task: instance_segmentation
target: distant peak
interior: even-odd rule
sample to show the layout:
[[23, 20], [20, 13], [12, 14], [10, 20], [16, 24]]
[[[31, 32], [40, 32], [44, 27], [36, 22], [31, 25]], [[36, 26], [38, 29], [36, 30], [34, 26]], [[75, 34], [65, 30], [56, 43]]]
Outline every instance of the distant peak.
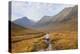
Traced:
[[24, 16], [24, 17], [21, 18], [28, 18]]
[[45, 17], [51, 17], [49, 16], [42, 16]]
[[21, 18], [28, 19], [27, 17], [23, 17]]
[[16, 20], [31, 20], [27, 18], [29, 17], [24, 17], [26, 16], [22, 17], [19, 19]]

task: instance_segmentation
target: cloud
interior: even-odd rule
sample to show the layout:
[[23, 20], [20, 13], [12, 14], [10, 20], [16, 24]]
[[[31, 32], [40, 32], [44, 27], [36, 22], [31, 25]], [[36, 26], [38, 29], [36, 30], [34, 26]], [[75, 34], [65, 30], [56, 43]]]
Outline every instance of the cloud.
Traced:
[[43, 16], [48, 15], [48, 16], [52, 16], [58, 13], [63, 9], [66, 7], [73, 6], [71, 5], [58, 4], [48, 3], [43, 3], [29, 2], [17, 1], [13, 1], [12, 4], [12, 20], [16, 20], [17, 19], [25, 16], [32, 20], [36, 21], [40, 20]]

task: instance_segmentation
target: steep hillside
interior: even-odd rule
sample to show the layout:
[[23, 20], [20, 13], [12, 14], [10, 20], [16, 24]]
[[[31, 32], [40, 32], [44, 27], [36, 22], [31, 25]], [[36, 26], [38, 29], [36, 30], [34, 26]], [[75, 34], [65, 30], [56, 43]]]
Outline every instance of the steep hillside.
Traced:
[[[34, 28], [36, 28], [37, 30], [40, 30], [40, 31], [58, 31], [58, 30], [73, 30], [73, 29], [76, 29], [77, 30], [77, 21], [78, 21], [77, 14], [79, 12], [77, 10], [78, 8], [77, 6], [74, 6], [74, 7], [69, 7], [69, 8], [66, 8], [62, 10], [60, 13], [54, 16], [52, 16], [48, 18], [47, 19], [49, 19], [49, 20], [46, 20], [46, 17], [45, 20], [42, 18]], [[42, 23], [41, 23], [41, 20], [42, 20]], [[44, 20], [44, 21], [43, 20]], [[46, 22], [45, 22], [46, 21]], [[40, 23], [39, 22], [40, 22]], [[63, 29], [64, 28], [64, 29]]]
[[23, 32], [26, 28], [20, 26], [12, 22], [10, 22], [11, 24], [11, 36], [21, 35], [21, 34], [25, 32]]
[[[72, 7], [68, 7], [70, 8], [64, 8], [61, 12], [54, 16], [45, 16], [37, 23], [41, 26], [46, 25], [46, 24], [53, 23], [57, 21], [63, 20], [64, 18], [65, 17], [69, 14], [72, 9]], [[65, 15], [65, 13], [66, 13], [66, 14]]]

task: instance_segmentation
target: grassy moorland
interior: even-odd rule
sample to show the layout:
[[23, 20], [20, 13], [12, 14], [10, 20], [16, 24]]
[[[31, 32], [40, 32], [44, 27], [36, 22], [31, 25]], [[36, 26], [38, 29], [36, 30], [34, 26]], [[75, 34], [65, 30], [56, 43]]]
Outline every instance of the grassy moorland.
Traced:
[[[77, 39], [77, 32], [54, 32], [56, 33], [52, 32], [50, 34], [50, 41], [52, 46], [52, 50], [59, 50], [72, 49], [77, 49], [78, 48]], [[12, 52], [32, 52], [42, 50], [46, 51], [46, 50], [48, 46], [45, 42], [44, 39], [44, 34], [43, 36], [35, 38], [27, 39], [13, 43], [12, 44]]]
[[60, 50], [73, 49], [77, 49], [78, 47], [77, 40], [78, 42], [77, 37], [77, 32], [55, 32], [57, 33], [53, 33], [49, 34], [51, 35], [51, 42], [53, 47], [51, 48], [54, 50]]
[[[39, 43], [41, 46], [42, 49], [44, 46], [41, 45], [45, 45], [45, 43], [44, 44], [42, 40], [41, 41], [39, 41], [39, 39], [42, 39], [43, 36], [46, 34], [42, 32], [39, 32], [28, 28], [24, 28], [20, 26], [13, 23], [11, 24], [12, 27], [11, 27], [11, 48], [12, 48], [12, 52], [31, 52], [31, 51], [36, 51], [40, 49], [36, 48], [36, 46], [38, 44], [38, 42], [41, 42], [41, 43]], [[38, 45], [39, 46], [39, 45]], [[35, 48], [36, 48], [36, 49]]]

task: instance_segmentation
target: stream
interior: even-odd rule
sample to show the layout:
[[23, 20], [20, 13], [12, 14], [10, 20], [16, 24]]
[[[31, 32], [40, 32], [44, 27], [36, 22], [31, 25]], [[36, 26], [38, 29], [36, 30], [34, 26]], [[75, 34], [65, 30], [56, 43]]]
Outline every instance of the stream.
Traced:
[[39, 51], [48, 51], [52, 50], [52, 46], [50, 40], [50, 36], [51, 35], [47, 34], [45, 36], [44, 34], [44, 39], [46, 43], [47, 45], [48, 43], [48, 45], [47, 49], [43, 50], [43, 49]]

